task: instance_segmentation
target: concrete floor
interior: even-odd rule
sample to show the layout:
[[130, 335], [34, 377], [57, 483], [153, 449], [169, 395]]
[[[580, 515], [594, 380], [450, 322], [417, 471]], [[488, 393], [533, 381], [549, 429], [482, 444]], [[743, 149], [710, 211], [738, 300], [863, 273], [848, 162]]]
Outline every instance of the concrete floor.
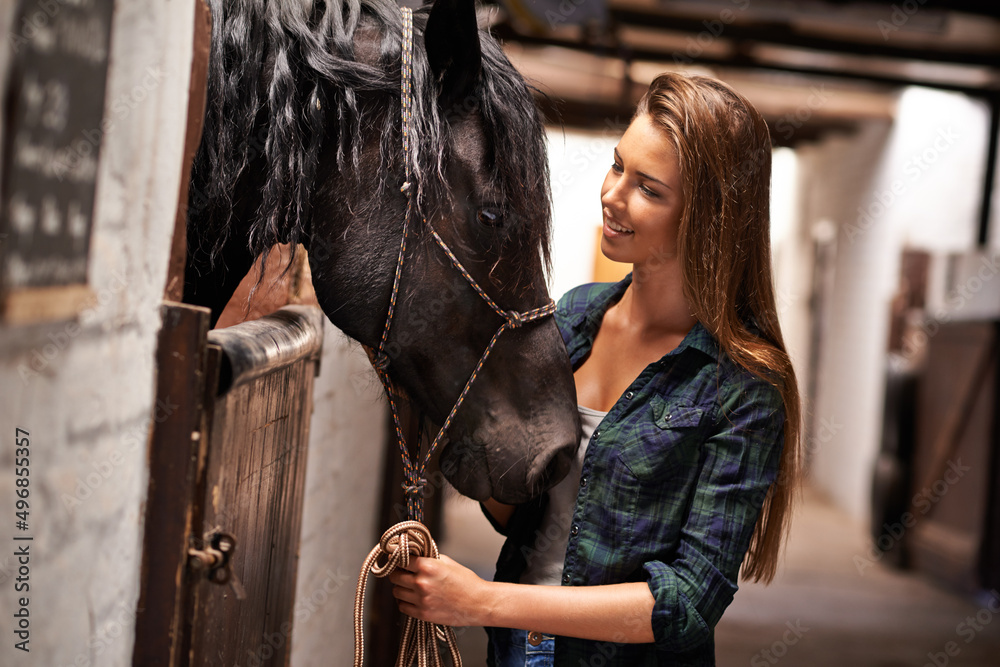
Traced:
[[[821, 495], [807, 487], [795, 516], [782, 567], [771, 586], [743, 584], [716, 630], [718, 667], [782, 665], [792, 667], [1000, 667], [1000, 614], [991, 610], [1000, 607], [1000, 598], [975, 600], [956, 595], [918, 575], [891, 569], [872, 559], [866, 530], [827, 502]], [[492, 578], [495, 558], [502, 540], [482, 517], [477, 504], [457, 496], [447, 501], [441, 550], [487, 578]], [[464, 664], [477, 667], [485, 664], [485, 633], [479, 628], [458, 629]]]

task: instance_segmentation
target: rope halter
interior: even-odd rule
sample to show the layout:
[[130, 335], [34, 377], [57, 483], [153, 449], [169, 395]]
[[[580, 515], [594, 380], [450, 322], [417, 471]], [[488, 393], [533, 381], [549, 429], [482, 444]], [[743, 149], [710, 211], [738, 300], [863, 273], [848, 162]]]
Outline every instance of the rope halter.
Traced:
[[[356, 592], [354, 614], [355, 636], [354, 667], [362, 667], [364, 658], [363, 619], [364, 598], [369, 573], [384, 578], [397, 568], [407, 569], [411, 557], [439, 557], [437, 547], [423, 522], [423, 502], [426, 480], [424, 472], [434, 452], [444, 437], [464, 399], [502, 333], [555, 313], [555, 303], [551, 300], [546, 305], [523, 312], [502, 309], [477, 282], [433, 227], [421, 216], [421, 220], [437, 244], [473, 289], [502, 320], [424, 456], [420, 456], [419, 438], [415, 456], [411, 457], [403, 434], [397, 401], [398, 392], [388, 373], [390, 362], [386, 347], [396, 307], [414, 203], [414, 184], [412, 180], [412, 57], [413, 39], [412, 10], [402, 6], [403, 29], [401, 63], [401, 115], [405, 176], [401, 191], [406, 196], [406, 207], [402, 233], [387, 314], [378, 348], [372, 355], [372, 363], [387, 393], [404, 470], [408, 520], [398, 523], [384, 533], [380, 542], [370, 553], [362, 567]], [[396, 667], [411, 667], [415, 659], [419, 667], [441, 667], [441, 656], [436, 642], [446, 642], [454, 667], [463, 665], [452, 628], [407, 617]]]
[[412, 12], [409, 7], [402, 7], [403, 30], [401, 64], [401, 119], [405, 174], [405, 179], [400, 191], [406, 196], [406, 207], [403, 228], [388, 309], [378, 349], [373, 356], [372, 364], [385, 387], [389, 401], [406, 480], [402, 487], [406, 490], [408, 518], [423, 521], [423, 490], [425, 482], [425, 470], [434, 452], [442, 441], [458, 410], [500, 336], [506, 330], [520, 327], [555, 312], [555, 303], [551, 300], [546, 305], [523, 312], [503, 309], [488, 295], [428, 221], [421, 216], [421, 222], [430, 232], [433, 239], [472, 288], [503, 321], [493, 336], [468, 379], [456, 401], [423, 457], [416, 452], [415, 460], [410, 455], [401, 426], [397, 401], [398, 391], [387, 373], [390, 362], [386, 349], [398, 298], [408, 239], [414, 208], [414, 184], [412, 178], [412, 81], [413, 77], [412, 64], [413, 35]]

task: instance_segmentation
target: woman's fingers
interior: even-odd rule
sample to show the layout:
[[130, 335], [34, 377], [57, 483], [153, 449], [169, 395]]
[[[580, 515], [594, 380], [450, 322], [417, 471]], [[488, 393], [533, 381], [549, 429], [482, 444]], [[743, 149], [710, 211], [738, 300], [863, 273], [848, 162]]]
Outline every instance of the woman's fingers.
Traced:
[[392, 593], [398, 604], [407, 603], [414, 606], [418, 601], [418, 597], [413, 590], [397, 586], [393, 586]]
[[412, 572], [407, 570], [397, 569], [389, 575], [389, 581], [395, 585], [399, 586], [403, 586], [407, 588], [413, 588], [415, 578], [415, 574]]
[[476, 625], [469, 611], [481, 603], [474, 590], [483, 582], [476, 574], [446, 556], [436, 559], [423, 557], [410, 560], [409, 571], [396, 570], [389, 578], [394, 585], [393, 593], [400, 611], [412, 617], [446, 625]]
[[402, 603], [415, 604], [418, 600], [415, 588], [415, 574], [407, 570], [397, 569], [389, 575], [389, 580], [393, 585], [392, 590], [392, 594], [397, 600], [402, 611]]

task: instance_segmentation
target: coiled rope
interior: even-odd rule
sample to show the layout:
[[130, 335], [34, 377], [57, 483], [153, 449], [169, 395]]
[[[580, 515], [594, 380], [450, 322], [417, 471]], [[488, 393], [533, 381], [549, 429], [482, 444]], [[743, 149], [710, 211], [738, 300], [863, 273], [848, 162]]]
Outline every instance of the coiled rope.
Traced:
[[[378, 545], [373, 548], [364, 562], [359, 576], [354, 605], [354, 626], [355, 638], [354, 667], [363, 667], [364, 654], [363, 615], [364, 600], [369, 574], [382, 578], [387, 577], [398, 568], [407, 569], [411, 557], [424, 557], [439, 558], [438, 549], [426, 526], [416, 521], [405, 521], [396, 524], [383, 534]], [[399, 654], [395, 663], [396, 667], [410, 667], [416, 661], [419, 667], [443, 667], [441, 653], [437, 648], [438, 640], [446, 644], [455, 667], [463, 667], [454, 631], [451, 627], [439, 625], [406, 616]], [[379, 564], [384, 555], [386, 562]]]

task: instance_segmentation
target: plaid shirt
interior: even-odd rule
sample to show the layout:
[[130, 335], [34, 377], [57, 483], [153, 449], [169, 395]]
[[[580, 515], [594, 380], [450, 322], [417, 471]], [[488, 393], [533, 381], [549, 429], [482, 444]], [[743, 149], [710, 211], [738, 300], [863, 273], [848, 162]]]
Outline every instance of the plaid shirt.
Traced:
[[[677, 348], [647, 367], [624, 392], [595, 431], [585, 454], [575, 508], [569, 522], [569, 539], [564, 562], [562, 585], [581, 586], [646, 581], [656, 601], [651, 620], [656, 644], [622, 644], [557, 637], [555, 667], [608, 666], [714, 666], [714, 628], [737, 589], [738, 573], [768, 487], [777, 475], [783, 440], [784, 408], [779, 390], [732, 363], [701, 324], [696, 324]], [[590, 284], [573, 289], [560, 300], [556, 318], [575, 369], [587, 358], [606, 310], [622, 296], [632, 276], [617, 284]], [[517, 508], [503, 532], [508, 536], [497, 565], [497, 580], [516, 582], [527, 561], [549, 542], [537, 529], [546, 502], [544, 498]], [[648, 621], [637, 615], [636, 628]]]

